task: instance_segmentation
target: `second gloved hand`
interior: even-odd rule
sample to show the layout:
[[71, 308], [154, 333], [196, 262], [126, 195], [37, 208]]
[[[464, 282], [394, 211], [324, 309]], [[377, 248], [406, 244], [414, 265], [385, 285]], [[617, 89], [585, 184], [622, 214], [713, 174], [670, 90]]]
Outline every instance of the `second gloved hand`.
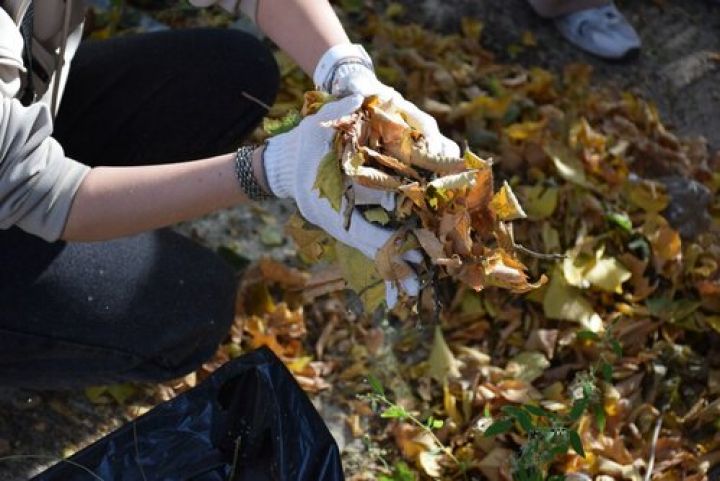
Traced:
[[318, 87], [338, 97], [343, 97], [347, 95], [357, 94], [367, 97], [375, 95], [382, 101], [390, 101], [400, 110], [405, 113], [411, 126], [423, 133], [427, 143], [428, 151], [433, 154], [440, 154], [450, 157], [460, 157], [460, 150], [457, 144], [442, 134], [439, 129], [435, 119], [404, 98], [400, 93], [379, 81], [374, 73], [372, 61], [363, 47], [358, 44], [340, 44], [330, 48], [322, 57], [315, 69], [313, 80]]
[[[326, 198], [320, 197], [319, 192], [313, 188], [321, 161], [331, 149], [335, 131], [324, 123], [352, 114], [362, 105], [364, 97], [360, 95], [349, 95], [340, 100], [328, 103], [315, 114], [305, 117], [297, 127], [286, 133], [275, 136], [268, 141], [264, 156], [264, 165], [269, 186], [277, 197], [294, 199], [299, 211], [306, 220], [320, 227], [337, 240], [360, 251], [370, 259], [374, 259], [378, 251], [393, 234], [392, 230], [382, 228], [368, 222], [357, 210], [353, 210], [349, 229], [345, 230], [343, 215], [334, 209]], [[356, 187], [356, 204], [376, 204], [392, 210], [394, 204], [394, 193]], [[409, 295], [418, 295], [418, 281], [413, 278], [401, 281]], [[392, 307], [397, 297], [397, 290], [388, 282], [386, 291], [388, 305]], [[416, 252], [406, 254], [408, 261], [420, 262], [421, 256]]]

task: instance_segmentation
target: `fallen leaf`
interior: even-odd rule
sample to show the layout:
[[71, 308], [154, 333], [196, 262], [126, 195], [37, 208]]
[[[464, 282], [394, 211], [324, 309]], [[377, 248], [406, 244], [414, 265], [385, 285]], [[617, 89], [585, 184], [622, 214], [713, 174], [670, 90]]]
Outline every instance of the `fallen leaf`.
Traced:
[[594, 310], [590, 302], [584, 298], [580, 289], [568, 285], [560, 269], [556, 268], [550, 278], [550, 282], [546, 290], [543, 302], [544, 313], [548, 318], [553, 319], [575, 322], [579, 323], [583, 328], [597, 333], [603, 331], [603, 323], [601, 318]]
[[337, 252], [337, 262], [350, 288], [360, 295], [367, 312], [373, 312], [385, 299], [385, 287], [373, 261], [365, 257], [363, 253], [351, 247], [338, 243], [335, 248]]
[[553, 142], [545, 147], [545, 152], [552, 160], [559, 175], [564, 179], [574, 184], [591, 189], [592, 187], [586, 176], [583, 166], [577, 156], [566, 146], [557, 142]]
[[525, 351], [512, 358], [508, 363], [505, 369], [505, 373], [508, 377], [521, 380], [530, 383], [542, 375], [545, 370], [551, 365], [543, 353], [535, 351]]
[[441, 385], [447, 382], [448, 378], [455, 378], [460, 376], [459, 367], [459, 363], [445, 341], [442, 331], [439, 326], [436, 326], [434, 336], [433, 344], [428, 361], [428, 369], [429, 375], [438, 381]]

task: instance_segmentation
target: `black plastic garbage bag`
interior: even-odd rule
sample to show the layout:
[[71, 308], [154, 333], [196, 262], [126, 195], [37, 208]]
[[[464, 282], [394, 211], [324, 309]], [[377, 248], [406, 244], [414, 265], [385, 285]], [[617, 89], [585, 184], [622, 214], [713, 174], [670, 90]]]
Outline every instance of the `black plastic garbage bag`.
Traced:
[[[159, 406], [72, 456], [69, 460], [87, 468], [105, 481], [344, 481], [338, 448], [320, 416], [284, 365], [270, 350], [264, 348], [230, 361], [198, 386]], [[98, 479], [70, 463], [61, 462], [35, 477], [32, 481], [87, 481]]]

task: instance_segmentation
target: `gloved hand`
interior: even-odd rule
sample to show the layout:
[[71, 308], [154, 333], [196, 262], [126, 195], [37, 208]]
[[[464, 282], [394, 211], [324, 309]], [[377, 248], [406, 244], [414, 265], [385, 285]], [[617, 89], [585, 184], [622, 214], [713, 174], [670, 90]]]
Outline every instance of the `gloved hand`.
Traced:
[[[374, 259], [378, 251], [393, 234], [392, 230], [382, 228], [368, 222], [357, 210], [353, 210], [349, 229], [345, 231], [343, 215], [345, 198], [340, 212], [335, 211], [328, 200], [319, 196], [319, 192], [313, 188], [320, 162], [330, 150], [335, 133], [333, 128], [322, 124], [353, 113], [362, 105], [364, 97], [360, 95], [349, 95], [342, 99], [328, 103], [315, 114], [305, 117], [295, 129], [271, 138], [264, 153], [264, 166], [269, 187], [278, 198], [293, 198], [300, 212], [306, 220], [320, 227], [337, 240], [360, 251], [370, 259]], [[394, 208], [394, 193], [355, 185], [355, 201], [357, 205], [369, 204], [380, 205], [387, 210]], [[418, 295], [418, 280], [412, 277], [401, 281], [405, 290], [411, 295]], [[397, 288], [388, 281], [386, 285], [387, 302], [391, 308], [397, 300]], [[418, 251], [405, 254], [406, 260], [418, 263], [422, 259]]]
[[453, 157], [460, 157], [460, 149], [457, 144], [440, 133], [436, 120], [405, 99], [400, 93], [379, 81], [374, 73], [372, 61], [362, 46], [358, 44], [340, 44], [330, 48], [322, 57], [315, 69], [313, 77], [314, 82], [317, 87], [338, 97], [354, 94], [358, 94], [365, 97], [376, 95], [383, 101], [390, 101], [398, 108], [406, 114], [408, 122], [411, 126], [423, 133], [427, 142], [427, 148], [430, 153]]

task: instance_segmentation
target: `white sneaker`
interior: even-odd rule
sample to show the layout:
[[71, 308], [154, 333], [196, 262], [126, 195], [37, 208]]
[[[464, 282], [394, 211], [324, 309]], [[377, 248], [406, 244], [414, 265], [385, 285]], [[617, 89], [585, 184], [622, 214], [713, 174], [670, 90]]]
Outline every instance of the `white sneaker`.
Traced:
[[618, 9], [612, 3], [605, 6], [583, 10], [553, 19], [559, 31], [569, 42], [586, 51], [597, 56], [608, 59], [620, 59], [640, 49], [641, 43], [637, 33]]

